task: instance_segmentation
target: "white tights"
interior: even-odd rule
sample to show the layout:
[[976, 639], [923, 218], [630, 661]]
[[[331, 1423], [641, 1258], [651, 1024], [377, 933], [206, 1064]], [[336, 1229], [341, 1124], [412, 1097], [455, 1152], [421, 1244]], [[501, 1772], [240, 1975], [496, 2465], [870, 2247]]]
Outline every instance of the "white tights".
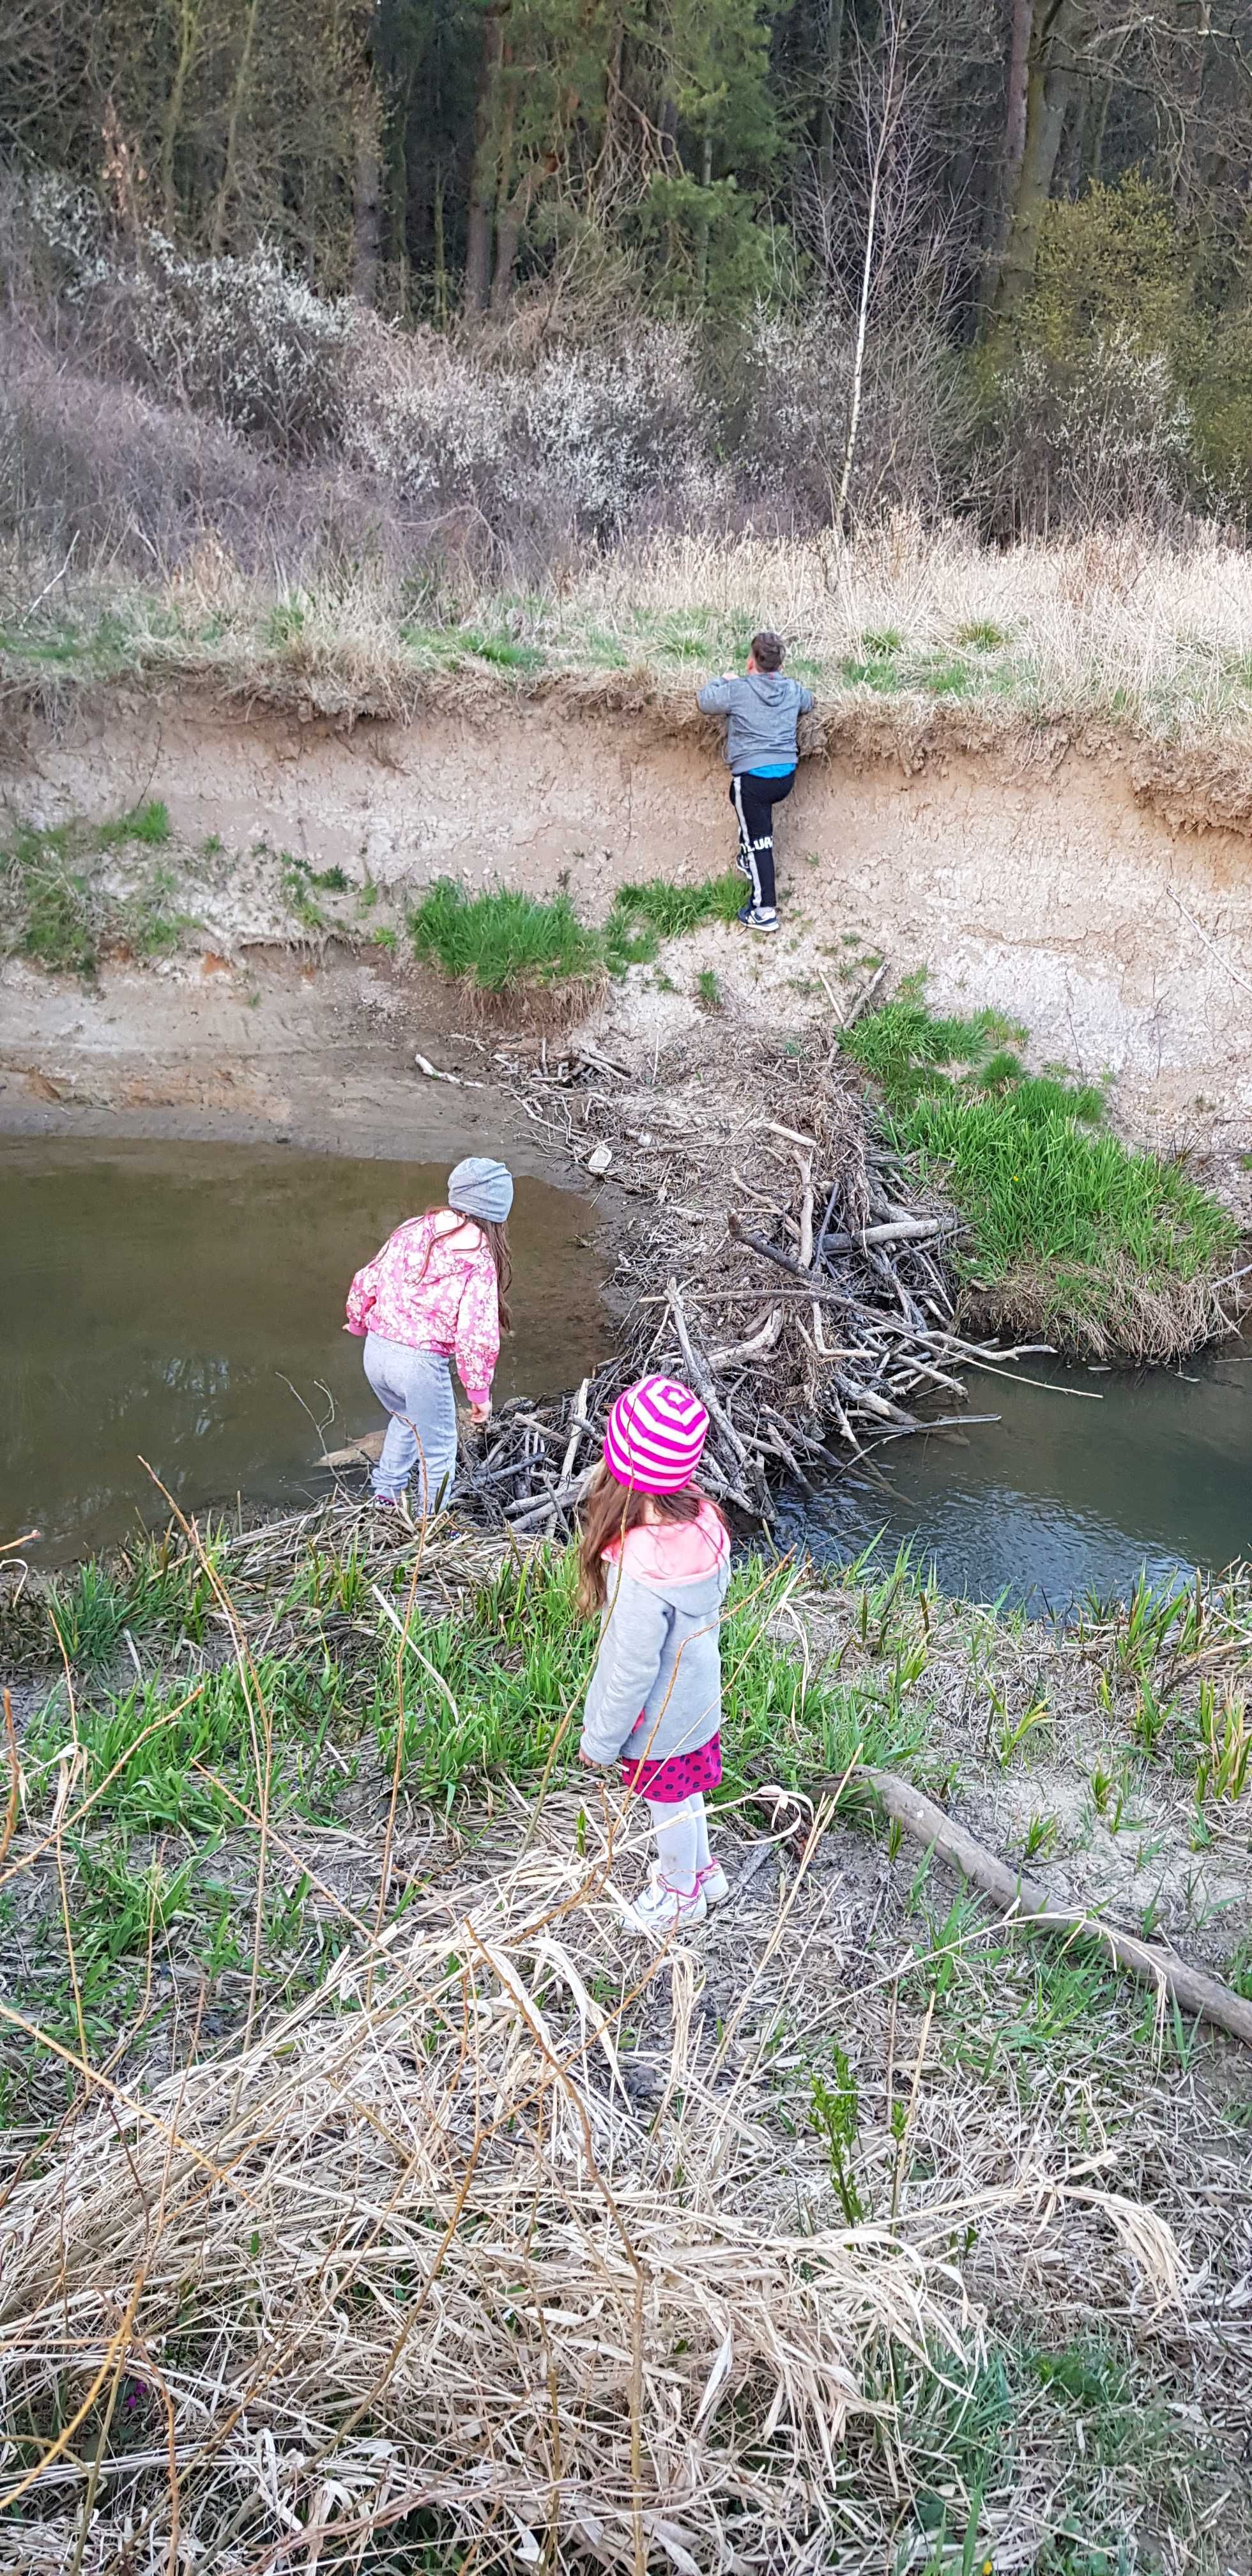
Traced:
[[658, 1855], [661, 1879], [675, 1892], [684, 1896], [694, 1893], [699, 1873], [709, 1865], [710, 1849], [703, 1795], [697, 1791], [678, 1804], [648, 1801]]

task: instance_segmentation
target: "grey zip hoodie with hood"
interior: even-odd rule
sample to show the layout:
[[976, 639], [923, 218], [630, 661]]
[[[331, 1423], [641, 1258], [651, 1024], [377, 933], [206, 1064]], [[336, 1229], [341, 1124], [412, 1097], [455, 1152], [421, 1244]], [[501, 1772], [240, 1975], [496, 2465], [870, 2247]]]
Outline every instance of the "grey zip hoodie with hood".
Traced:
[[752, 673], [744, 675], [729, 674], [710, 681], [698, 692], [698, 704], [703, 713], [728, 716], [726, 759], [731, 771], [737, 775], [765, 766], [797, 762], [797, 724], [799, 716], [813, 709], [813, 693], [782, 673]]
[[607, 1601], [602, 1615], [600, 1644], [584, 1713], [582, 1749], [595, 1764], [610, 1765], [618, 1759], [662, 1761], [695, 1751], [719, 1731], [721, 1720], [720, 1616], [729, 1580], [730, 1538], [718, 1515], [706, 1501], [695, 1523], [641, 1525], [609, 1551]]

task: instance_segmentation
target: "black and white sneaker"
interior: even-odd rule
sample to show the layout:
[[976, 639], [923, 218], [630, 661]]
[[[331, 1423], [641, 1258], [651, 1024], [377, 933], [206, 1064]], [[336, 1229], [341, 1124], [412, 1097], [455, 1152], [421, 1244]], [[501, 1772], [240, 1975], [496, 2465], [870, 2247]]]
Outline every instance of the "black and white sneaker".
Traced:
[[775, 933], [779, 926], [776, 912], [764, 910], [750, 903], [739, 910], [738, 918], [741, 924], [760, 933], [769, 934]]

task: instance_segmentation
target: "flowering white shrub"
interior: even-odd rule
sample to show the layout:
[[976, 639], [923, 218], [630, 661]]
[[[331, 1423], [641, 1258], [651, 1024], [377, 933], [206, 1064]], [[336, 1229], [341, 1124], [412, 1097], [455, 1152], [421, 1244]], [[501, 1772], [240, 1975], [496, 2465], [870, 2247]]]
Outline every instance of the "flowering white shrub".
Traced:
[[661, 488], [679, 507], [706, 474], [711, 425], [706, 405], [696, 390], [688, 345], [683, 334], [657, 326], [623, 347], [569, 343], [547, 347], [526, 364], [482, 346], [457, 346], [429, 329], [401, 336], [359, 319], [344, 426], [345, 458], [391, 488], [409, 509], [473, 507], [494, 528], [506, 517], [556, 513], [584, 534], [610, 539], [628, 525], [640, 504]]
[[330, 448], [341, 435], [345, 376], [351, 333], [350, 307], [321, 298], [285, 268], [275, 252], [262, 246], [245, 258], [192, 259], [181, 255], [158, 230], [148, 229], [126, 248], [109, 239], [97, 199], [53, 174], [37, 173], [19, 182], [8, 220], [75, 312], [102, 360], [119, 373], [164, 398], [211, 414], [232, 428], [265, 438], [287, 460], [306, 460]]
[[42, 258], [59, 288], [73, 301], [81, 298], [88, 287], [106, 282], [112, 270], [105, 243], [100, 203], [93, 193], [55, 172], [45, 170], [9, 176], [5, 190], [5, 246], [17, 246]]
[[1184, 501], [1191, 466], [1192, 425], [1189, 407], [1176, 386], [1169, 358], [1119, 329], [1084, 342], [1071, 358], [1058, 358], [1036, 346], [1023, 349], [1000, 381], [989, 449], [1003, 520], [1014, 528], [1035, 523], [1041, 515], [1054, 526], [1093, 525], [1124, 518], [1167, 519]]
[[187, 259], [157, 232], [145, 236], [140, 261], [126, 274], [111, 325], [127, 346], [132, 368], [158, 392], [173, 392], [195, 408], [210, 410], [233, 428], [264, 436], [287, 456], [304, 459], [322, 453], [341, 436], [350, 345], [350, 307], [321, 299], [264, 247], [245, 258]]

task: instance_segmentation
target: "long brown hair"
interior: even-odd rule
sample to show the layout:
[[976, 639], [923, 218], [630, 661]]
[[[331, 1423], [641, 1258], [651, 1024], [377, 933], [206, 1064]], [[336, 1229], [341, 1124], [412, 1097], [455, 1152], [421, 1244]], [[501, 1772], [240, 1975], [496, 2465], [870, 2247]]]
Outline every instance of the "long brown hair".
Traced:
[[691, 1482], [673, 1492], [648, 1494], [636, 1488], [623, 1486], [602, 1462], [581, 1506], [578, 1557], [577, 1607], [582, 1616], [592, 1616], [603, 1607], [608, 1594], [609, 1569], [605, 1560], [605, 1548], [648, 1520], [658, 1524], [687, 1525], [695, 1521], [706, 1502], [725, 1527], [723, 1515], [698, 1486]]
[[[447, 1206], [447, 1211], [457, 1218], [457, 1230], [468, 1223], [474, 1225], [486, 1241], [492, 1257], [496, 1278], [500, 1331], [510, 1335], [512, 1328], [509, 1298], [512, 1276], [512, 1264], [506, 1223], [467, 1217], [463, 1212]], [[436, 1236], [433, 1225], [419, 1280], [424, 1277], [429, 1264]], [[444, 1212], [447, 1202], [425, 1209], [421, 1221], [435, 1217]]]
[[495, 1267], [500, 1329], [503, 1334], [511, 1333], [511, 1314], [508, 1300], [512, 1277], [512, 1264], [506, 1222], [475, 1219], [487, 1241]]

